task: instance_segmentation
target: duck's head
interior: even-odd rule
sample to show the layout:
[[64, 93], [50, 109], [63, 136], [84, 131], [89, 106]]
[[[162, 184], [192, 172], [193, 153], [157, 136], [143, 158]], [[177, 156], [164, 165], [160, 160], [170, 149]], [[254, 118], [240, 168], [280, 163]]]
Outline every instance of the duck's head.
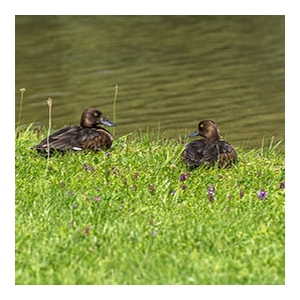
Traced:
[[82, 126], [80, 127], [88, 128], [97, 127], [97, 125], [101, 124], [109, 126], [116, 126], [116, 124], [110, 121], [98, 110], [94, 108], [91, 108], [87, 109], [82, 113], [80, 125]]
[[187, 136], [192, 137], [197, 136], [199, 135], [209, 140], [219, 140], [221, 139], [220, 132], [217, 125], [214, 121], [210, 120], [204, 120], [199, 123], [198, 128], [198, 129]]

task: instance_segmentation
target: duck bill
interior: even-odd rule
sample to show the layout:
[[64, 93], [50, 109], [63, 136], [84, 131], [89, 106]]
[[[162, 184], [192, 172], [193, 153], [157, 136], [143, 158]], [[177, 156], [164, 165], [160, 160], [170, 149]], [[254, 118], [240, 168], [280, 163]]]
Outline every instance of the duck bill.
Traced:
[[188, 137], [194, 137], [199, 135], [199, 132], [197, 130], [193, 132], [188, 135]]
[[103, 121], [102, 119], [101, 124], [112, 127], [117, 126], [116, 124], [105, 118], [103, 118]]

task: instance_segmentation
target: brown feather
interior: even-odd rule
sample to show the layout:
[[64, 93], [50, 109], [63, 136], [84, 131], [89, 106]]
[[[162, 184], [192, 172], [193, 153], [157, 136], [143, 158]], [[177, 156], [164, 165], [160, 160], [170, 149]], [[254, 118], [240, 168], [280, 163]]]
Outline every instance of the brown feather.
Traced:
[[216, 164], [217, 164], [219, 168], [229, 166], [237, 161], [237, 155], [235, 150], [233, 146], [226, 141], [222, 141], [218, 127], [216, 123], [210, 120], [205, 120], [200, 122], [198, 126], [198, 130], [190, 134], [189, 136], [195, 136], [199, 135], [204, 138], [200, 140], [195, 140], [186, 145], [182, 153], [183, 160], [188, 166], [193, 168], [202, 165], [206, 165], [210, 166]]
[[[96, 152], [102, 149], [108, 149], [112, 146], [113, 139], [112, 135], [104, 128], [99, 126], [99, 124], [102, 124], [110, 126], [116, 126], [116, 125], [104, 117], [102, 113], [99, 110], [91, 108], [86, 110], [82, 114], [81, 119], [80, 126], [75, 125], [66, 127], [61, 129], [49, 136], [49, 148], [51, 152], [55, 151], [64, 151], [68, 150], [77, 151], [88, 149], [86, 150], [92, 150]], [[35, 149], [40, 152], [47, 152], [48, 149], [47, 138], [45, 138], [37, 145], [30, 148]]]

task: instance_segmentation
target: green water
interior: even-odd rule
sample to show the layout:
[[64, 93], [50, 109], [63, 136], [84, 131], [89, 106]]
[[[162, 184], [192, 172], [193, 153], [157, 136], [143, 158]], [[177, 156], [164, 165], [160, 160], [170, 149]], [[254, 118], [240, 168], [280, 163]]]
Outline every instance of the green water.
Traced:
[[26, 88], [21, 118], [23, 124], [34, 122], [47, 126], [48, 122], [48, 109], [46, 101], [50, 96], [53, 100], [52, 126], [57, 129], [68, 124], [78, 124], [81, 113], [86, 107], [97, 107], [109, 118], [113, 121], [113, 101], [115, 93], [115, 85], [118, 84], [118, 95], [116, 107], [116, 121], [118, 125], [115, 132], [115, 139], [137, 129], [160, 129], [160, 133], [173, 138], [194, 131], [201, 119], [212, 119], [218, 123], [223, 137], [237, 147], [247, 148], [259, 148], [263, 139], [268, 140], [274, 136], [276, 142], [285, 138], [285, 16], [16, 16], [16, 41], [15, 45], [16, 77], [15, 93], [16, 123], [19, 117], [20, 95], [20, 88]]

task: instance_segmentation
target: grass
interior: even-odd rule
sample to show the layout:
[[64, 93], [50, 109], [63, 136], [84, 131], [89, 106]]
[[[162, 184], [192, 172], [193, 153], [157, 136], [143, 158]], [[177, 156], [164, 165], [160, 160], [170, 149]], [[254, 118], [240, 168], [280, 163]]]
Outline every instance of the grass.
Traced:
[[18, 134], [15, 147], [16, 185], [15, 242], [15, 284], [120, 284], [165, 284], [207, 284], [211, 285], [254, 284], [285, 284], [285, 176], [284, 151], [272, 141], [264, 141], [261, 149], [245, 152], [241, 149], [237, 149], [239, 160], [238, 164], [228, 169], [197, 169], [190, 171], [181, 161], [180, 156], [185, 141], [181, 138], [174, 140], [148, 132], [134, 132], [115, 141], [111, 149], [105, 152], [56, 155], [47, 160], [29, 147], [38, 143], [48, 133], [44, 129], [38, 138], [32, 126]]

